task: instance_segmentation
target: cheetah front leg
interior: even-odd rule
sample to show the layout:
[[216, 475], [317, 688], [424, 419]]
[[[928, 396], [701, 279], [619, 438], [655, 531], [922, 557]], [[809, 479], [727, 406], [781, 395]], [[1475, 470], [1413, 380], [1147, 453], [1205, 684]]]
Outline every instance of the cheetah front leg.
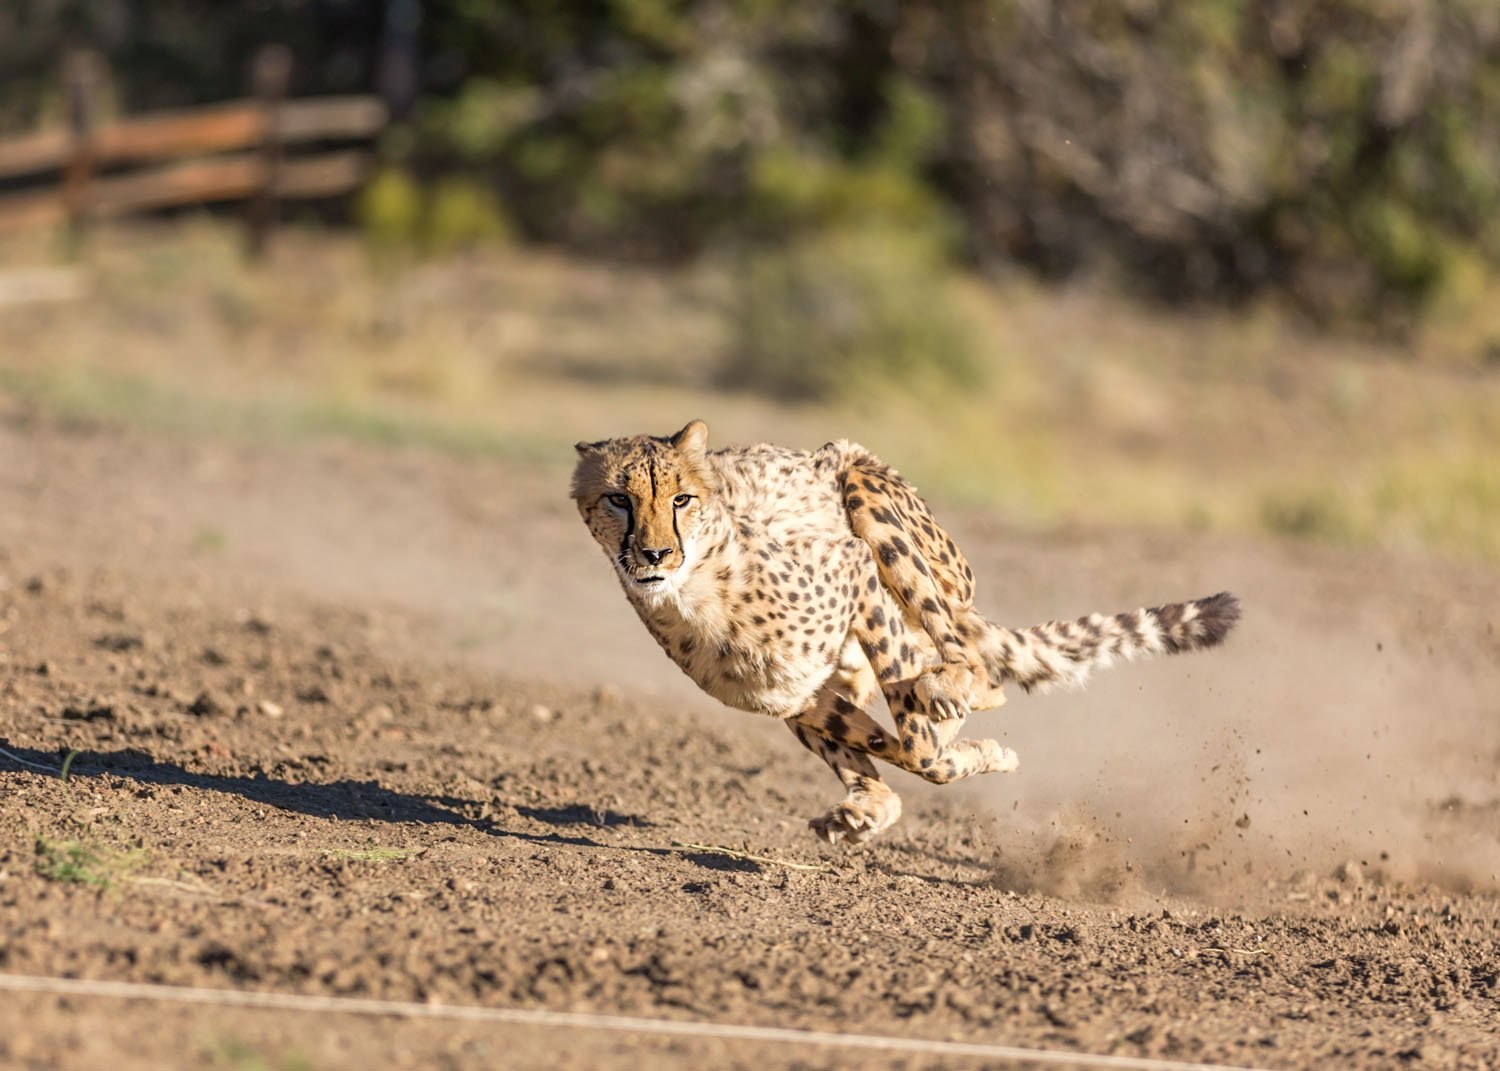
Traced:
[[882, 780], [868, 754], [881, 752], [891, 737], [863, 712], [878, 690], [875, 676], [856, 641], [847, 640], [837, 668], [810, 709], [788, 721], [788, 726], [800, 742], [830, 766], [848, 791], [845, 799], [809, 824], [817, 835], [832, 845], [844, 839], [860, 844], [893, 825], [901, 817], [901, 798]]
[[808, 726], [794, 720], [787, 723], [799, 741], [831, 767], [848, 791], [846, 797], [826, 813], [808, 822], [816, 835], [831, 845], [846, 839], [853, 843], [862, 843], [892, 826], [901, 816], [901, 799], [880, 777], [873, 764], [867, 756], [822, 736]]

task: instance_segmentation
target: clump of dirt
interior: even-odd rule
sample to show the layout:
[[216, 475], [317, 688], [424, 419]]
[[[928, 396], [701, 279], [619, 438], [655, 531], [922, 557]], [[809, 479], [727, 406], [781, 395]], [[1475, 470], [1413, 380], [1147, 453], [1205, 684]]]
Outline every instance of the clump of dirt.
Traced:
[[1129, 852], [1130, 846], [1117, 841], [1109, 831], [1086, 815], [1064, 811], [1028, 829], [1013, 825], [1007, 832], [1007, 849], [993, 871], [993, 880], [1002, 888], [1094, 903], [1120, 903], [1149, 896]]

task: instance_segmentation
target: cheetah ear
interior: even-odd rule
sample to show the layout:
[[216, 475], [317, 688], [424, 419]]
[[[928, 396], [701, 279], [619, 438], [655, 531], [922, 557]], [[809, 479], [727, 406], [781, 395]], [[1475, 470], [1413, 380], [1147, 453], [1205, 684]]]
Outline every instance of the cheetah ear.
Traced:
[[671, 442], [679, 451], [690, 456], [701, 457], [706, 453], [708, 429], [706, 424], [701, 420], [693, 420], [671, 438]]
[[604, 442], [592, 442], [580, 441], [575, 444], [575, 449], [580, 456], [585, 458], [596, 454], [602, 446]]

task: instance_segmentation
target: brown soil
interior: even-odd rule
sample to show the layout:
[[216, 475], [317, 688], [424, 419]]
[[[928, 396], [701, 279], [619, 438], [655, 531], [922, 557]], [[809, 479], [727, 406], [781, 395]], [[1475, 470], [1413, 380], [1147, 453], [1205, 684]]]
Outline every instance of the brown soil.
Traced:
[[[1500, 1062], [1500, 646], [1496, 574], [1418, 559], [1091, 531], [1036, 537], [976, 516], [954, 518], [993, 616], [1012, 623], [1234, 588], [1246, 603], [1246, 622], [1222, 652], [1111, 672], [1082, 695], [1018, 699], [995, 717], [1024, 762], [1018, 774], [938, 791], [895, 777], [909, 804], [902, 824], [868, 849], [823, 849], [804, 823], [837, 797], [837, 783], [778, 726], [717, 707], [679, 679], [636, 623], [563, 494], [563, 472], [331, 445], [282, 451], [56, 424], [0, 401], [0, 748], [0, 972], [783, 1026], [1273, 1067], [1493, 1067]], [[0, 999], [0, 1065], [31, 1068], [292, 1067], [959, 1066], [963, 1061], [751, 1042], [5, 993]], [[764, 862], [684, 845], [731, 846]]]

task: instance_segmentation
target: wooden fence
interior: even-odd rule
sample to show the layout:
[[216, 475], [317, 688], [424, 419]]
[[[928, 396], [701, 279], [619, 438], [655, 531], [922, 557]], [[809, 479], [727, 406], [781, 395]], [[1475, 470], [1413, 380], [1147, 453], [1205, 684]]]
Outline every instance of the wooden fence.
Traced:
[[335, 196], [356, 189], [368, 172], [373, 154], [366, 147], [296, 152], [304, 143], [369, 143], [387, 124], [386, 106], [375, 96], [286, 99], [291, 63], [286, 49], [274, 45], [261, 51], [254, 64], [255, 97], [226, 103], [126, 117], [98, 126], [95, 103], [104, 73], [101, 61], [90, 52], [70, 55], [64, 70], [69, 108], [69, 126], [0, 141], [0, 182], [15, 188], [0, 193], [0, 229], [65, 224], [75, 236], [93, 219], [195, 203], [246, 201], [247, 250], [254, 255], [264, 250], [276, 221], [278, 201]]

